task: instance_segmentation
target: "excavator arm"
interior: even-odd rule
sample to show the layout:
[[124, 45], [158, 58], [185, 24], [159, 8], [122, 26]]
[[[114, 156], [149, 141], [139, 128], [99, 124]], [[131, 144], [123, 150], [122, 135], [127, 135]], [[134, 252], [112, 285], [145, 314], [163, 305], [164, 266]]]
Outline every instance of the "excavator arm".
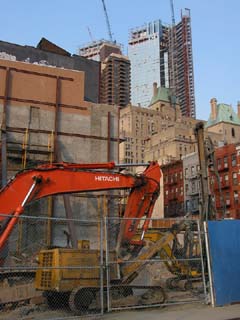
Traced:
[[[150, 218], [152, 214], [154, 204], [159, 194], [160, 172], [160, 168], [158, 162], [151, 162], [142, 174], [134, 175], [108, 171], [118, 167], [114, 162], [99, 164], [80, 164], [58, 163], [50, 165], [44, 165], [31, 169], [20, 172], [13, 178], [8, 183], [0, 192], [0, 220], [1, 224], [0, 239], [0, 250], [2, 249], [24, 209], [27, 204], [31, 202], [42, 198], [48, 196], [60, 194], [106, 190], [127, 189], [131, 189], [124, 216], [123, 222], [120, 228], [120, 243], [125, 242], [129, 242], [135, 233], [139, 223], [139, 218]], [[145, 232], [148, 228], [149, 220], [145, 219], [143, 226], [142, 240]]]

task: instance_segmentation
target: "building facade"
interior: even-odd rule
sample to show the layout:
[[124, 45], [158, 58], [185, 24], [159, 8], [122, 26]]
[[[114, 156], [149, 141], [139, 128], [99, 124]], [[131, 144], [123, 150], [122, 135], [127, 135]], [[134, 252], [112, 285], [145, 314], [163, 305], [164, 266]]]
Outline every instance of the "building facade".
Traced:
[[208, 120], [205, 126], [206, 131], [211, 135], [212, 134], [216, 136], [218, 135], [221, 136], [221, 144], [225, 144], [238, 143], [240, 140], [240, 103], [238, 102], [237, 108], [237, 112], [233, 109], [232, 105], [221, 103], [217, 103], [217, 98], [212, 98], [210, 102], [211, 106], [211, 112]]
[[210, 179], [211, 193], [213, 197], [214, 204], [216, 209], [217, 217], [221, 219], [226, 218], [240, 218], [240, 204], [239, 197], [240, 193], [239, 176], [239, 152], [236, 148], [236, 144], [230, 144], [217, 148], [215, 151], [215, 157], [217, 173], [210, 170]]
[[173, 218], [180, 217], [184, 216], [185, 212], [184, 207], [184, 187], [183, 168], [183, 164], [182, 160], [178, 160], [180, 161], [176, 161], [160, 166], [163, 174], [163, 181], [164, 203], [164, 218]]
[[200, 169], [198, 153], [196, 152], [187, 155], [183, 157], [183, 164], [184, 186], [184, 204], [185, 202], [184, 209], [185, 213], [191, 213], [192, 217], [194, 215], [199, 215], [200, 211], [200, 204], [201, 206], [200, 199]]
[[129, 104], [130, 100], [130, 62], [128, 58], [122, 55], [111, 53], [101, 64], [101, 80], [100, 99], [100, 103], [112, 105], [117, 105], [123, 107]]
[[189, 117], [196, 118], [195, 102], [193, 64], [191, 30], [191, 19], [189, 10], [185, 10], [181, 17], [181, 21], [174, 26], [165, 25], [159, 20], [151, 22], [141, 27], [133, 29], [130, 32], [128, 51], [129, 58], [131, 62], [131, 70], [132, 104], [147, 107], [150, 103], [152, 95], [151, 88], [153, 83], [155, 82], [162, 87], [170, 88], [179, 100], [180, 107], [183, 115]]
[[157, 160], [162, 164], [175, 160], [179, 160], [185, 155], [196, 151], [196, 141], [194, 131], [197, 120], [190, 117], [183, 117], [180, 108], [176, 100], [175, 106], [172, 105], [173, 98], [169, 89], [165, 88], [157, 88], [155, 83], [152, 89], [152, 95], [151, 104], [148, 108], [138, 107], [130, 105], [120, 110], [120, 137], [123, 141], [120, 145], [120, 161], [128, 163], [139, 163], [148, 161]]
[[[119, 143], [118, 134], [119, 115], [118, 108], [112, 106], [96, 104], [85, 100], [84, 95], [85, 79], [84, 72], [23, 62], [0, 59], [0, 111], [1, 133], [1, 173], [2, 185], [6, 185], [7, 181], [19, 171], [30, 168], [42, 163], [60, 162], [64, 161], [72, 163], [90, 163], [114, 161], [118, 162], [118, 147]], [[98, 230], [95, 223], [80, 227], [77, 221], [71, 226], [71, 218], [81, 219], [89, 221], [97, 218], [99, 214], [98, 205], [98, 200], [95, 194], [91, 194], [91, 197], [84, 197], [83, 193], [81, 197], [74, 195], [68, 195], [69, 207], [65, 206], [65, 202], [61, 195], [42, 199], [33, 203], [26, 208], [25, 213], [30, 217], [34, 216], [45, 218], [50, 217], [64, 219], [64, 223], [55, 223], [51, 220], [47, 223], [40, 223], [41, 219], [23, 221], [19, 230], [15, 229], [11, 236], [10, 243], [10, 250], [26, 248], [36, 249], [43, 245], [53, 245], [66, 246], [66, 240], [63, 230], [75, 230], [77, 239], [93, 239], [93, 247], [97, 241]], [[102, 192], [102, 196], [106, 196], [106, 192]]]
[[111, 105], [125, 106], [130, 103], [131, 90], [130, 67], [130, 61], [126, 56], [122, 55], [121, 46], [113, 42], [103, 40], [99, 41], [95, 41], [91, 43], [81, 47], [79, 50], [79, 54], [87, 59], [99, 61], [101, 65], [100, 86], [100, 103], [105, 103]]
[[147, 107], [149, 106], [152, 96], [152, 86], [154, 82], [163, 87], [169, 87], [168, 68], [168, 54], [167, 50], [168, 36], [168, 30], [159, 20], [148, 23], [142, 27], [132, 29], [130, 32], [128, 47], [128, 55], [131, 62], [131, 103], [136, 106]]

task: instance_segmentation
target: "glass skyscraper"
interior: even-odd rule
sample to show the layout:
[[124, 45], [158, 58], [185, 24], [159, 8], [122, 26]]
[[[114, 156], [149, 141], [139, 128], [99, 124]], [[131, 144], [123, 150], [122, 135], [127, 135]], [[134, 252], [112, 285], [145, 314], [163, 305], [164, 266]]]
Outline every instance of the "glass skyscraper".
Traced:
[[141, 27], [130, 30], [130, 35], [128, 45], [128, 54], [131, 65], [131, 101], [132, 105], [139, 105], [143, 107], [148, 107], [153, 95], [153, 83], [156, 82], [158, 87], [163, 87], [170, 88], [173, 95], [177, 97], [183, 115], [196, 118], [195, 104], [194, 81], [192, 47], [190, 10], [185, 8], [185, 12], [181, 14], [181, 21], [174, 26], [164, 25], [158, 20], [149, 23]]
[[166, 87], [169, 87], [168, 74], [168, 54], [166, 48], [166, 42], [165, 28], [159, 20], [149, 23], [142, 27], [131, 30], [128, 51], [128, 55], [131, 62], [131, 71], [132, 105], [141, 105], [143, 108], [148, 106], [152, 97], [153, 87], [153, 83], [155, 82], [159, 85]]

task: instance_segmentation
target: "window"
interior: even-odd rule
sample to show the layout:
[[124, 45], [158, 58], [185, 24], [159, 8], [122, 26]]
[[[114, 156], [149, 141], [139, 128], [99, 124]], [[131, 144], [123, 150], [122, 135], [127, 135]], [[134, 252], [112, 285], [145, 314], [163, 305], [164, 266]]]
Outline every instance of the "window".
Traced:
[[189, 188], [188, 184], [186, 184], [185, 186], [186, 194], [188, 192]]
[[182, 197], [183, 193], [183, 187], [181, 185], [180, 190], [180, 194]]
[[196, 189], [196, 185], [194, 181], [192, 183], [192, 192], [195, 193]]
[[224, 167], [227, 167], [228, 163], [228, 157], [226, 156], [224, 156]]
[[237, 173], [235, 172], [232, 173], [233, 185], [238, 185]]
[[230, 205], [230, 193], [228, 192], [226, 192], [225, 197], [226, 205]]
[[235, 130], [236, 129], [232, 128], [231, 133], [232, 133], [232, 137], [235, 137]]
[[232, 158], [231, 156], [232, 160], [232, 166], [236, 166], [237, 163], [236, 154], [232, 154]]
[[191, 175], [194, 175], [195, 171], [195, 167], [193, 166], [191, 166]]
[[228, 174], [227, 174], [223, 176], [225, 177], [224, 178], [225, 182], [228, 182], [229, 178]]
[[222, 166], [221, 165], [222, 159], [217, 159], [217, 164], [218, 168]]
[[214, 185], [215, 181], [215, 177], [213, 176], [211, 176], [210, 179], [210, 184], [213, 185]]
[[185, 178], [189, 177], [188, 176], [188, 168], [185, 168]]
[[178, 174], [176, 173], [174, 174], [174, 178], [175, 180], [173, 181], [177, 182], [178, 180]]
[[234, 199], [234, 203], [238, 203], [238, 191], [234, 191], [234, 195], [233, 193]]

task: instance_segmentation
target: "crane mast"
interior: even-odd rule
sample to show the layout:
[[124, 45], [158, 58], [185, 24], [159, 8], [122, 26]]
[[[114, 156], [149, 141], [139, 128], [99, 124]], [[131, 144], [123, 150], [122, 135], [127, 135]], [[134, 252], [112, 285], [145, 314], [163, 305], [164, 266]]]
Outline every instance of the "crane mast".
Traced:
[[106, 20], [108, 31], [110, 41], [114, 42], [113, 41], [113, 39], [111, 29], [110, 23], [106, 7], [105, 2], [106, 1], [102, 0], [103, 7]]
[[172, 26], [175, 26], [175, 20], [174, 7], [173, 0], [170, 0], [171, 14], [172, 22]]

